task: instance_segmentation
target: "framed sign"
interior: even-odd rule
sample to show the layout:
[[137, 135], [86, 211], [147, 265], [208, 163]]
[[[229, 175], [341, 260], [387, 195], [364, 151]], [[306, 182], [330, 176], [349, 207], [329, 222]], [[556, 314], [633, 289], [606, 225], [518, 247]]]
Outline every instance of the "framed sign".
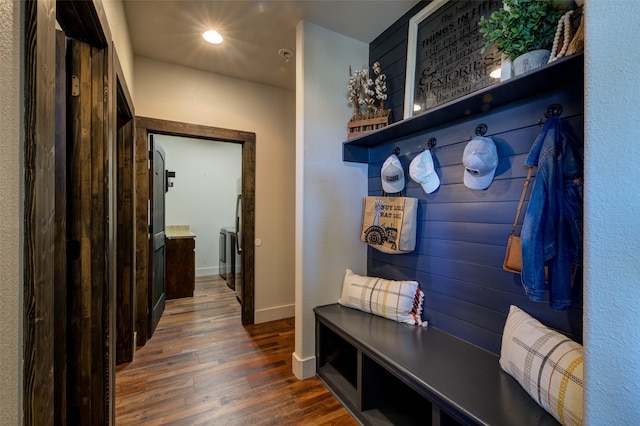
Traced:
[[404, 112], [404, 119], [425, 111], [499, 82], [499, 77], [490, 77], [491, 72], [501, 67], [501, 56], [492, 45], [481, 53], [486, 40], [479, 31], [478, 22], [481, 16], [488, 16], [495, 10], [502, 7], [502, 0], [434, 0], [409, 20]]

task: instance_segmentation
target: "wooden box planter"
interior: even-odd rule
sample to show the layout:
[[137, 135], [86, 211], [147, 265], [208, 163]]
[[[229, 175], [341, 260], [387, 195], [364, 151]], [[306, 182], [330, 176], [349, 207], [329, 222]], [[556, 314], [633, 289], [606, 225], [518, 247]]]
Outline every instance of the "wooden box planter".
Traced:
[[349, 140], [372, 132], [381, 128], [386, 127], [389, 123], [389, 115], [383, 117], [379, 117], [361, 120], [353, 120], [348, 123], [348, 138]]

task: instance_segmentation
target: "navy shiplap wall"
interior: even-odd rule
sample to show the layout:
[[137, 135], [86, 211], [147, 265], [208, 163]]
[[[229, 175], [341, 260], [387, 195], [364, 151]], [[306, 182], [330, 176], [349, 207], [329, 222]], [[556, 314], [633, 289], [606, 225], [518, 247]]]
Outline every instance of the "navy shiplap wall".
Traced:
[[[419, 198], [418, 219], [418, 239], [415, 253], [389, 256], [368, 247], [368, 274], [393, 279], [416, 279], [425, 293], [423, 318], [435, 327], [499, 355], [503, 327], [511, 304], [516, 305], [547, 325], [582, 343], [582, 291], [581, 270], [574, 286], [572, 307], [566, 312], [551, 311], [547, 302], [533, 302], [526, 297], [518, 275], [503, 271], [502, 266], [507, 241], [527, 171], [523, 161], [540, 130], [545, 111], [549, 105], [556, 103], [563, 107], [562, 118], [567, 129], [583, 142], [583, 84], [580, 78], [575, 84], [562, 90], [547, 93], [480, 114], [459, 119], [435, 128], [426, 128], [415, 134], [371, 148], [369, 166], [369, 195], [382, 195], [380, 171], [383, 162], [397, 146], [400, 150], [399, 157], [407, 174], [411, 160], [426, 148], [427, 141], [434, 136], [437, 140], [436, 149], [432, 152], [441, 184], [440, 188], [432, 194], [426, 194], [419, 185], [408, 178], [404, 195]], [[370, 44], [370, 62], [381, 61], [388, 85], [387, 107], [393, 110], [392, 122], [401, 121], [403, 112], [408, 25], [408, 20], [430, 2], [422, 1]], [[462, 153], [466, 144], [474, 135], [476, 126], [482, 123], [488, 126], [487, 136], [492, 137], [496, 143], [500, 159], [495, 178], [490, 187], [483, 191], [470, 190], [463, 183]]]
[[385, 103], [385, 107], [392, 110], [391, 123], [402, 120], [404, 112], [404, 90], [406, 75], [407, 41], [408, 37], [409, 19], [431, 2], [429, 1], [421, 1], [418, 4], [386, 30], [370, 44], [369, 57], [371, 64], [377, 61], [381, 63], [382, 71], [385, 75], [387, 80], [387, 99]]
[[[438, 128], [431, 129], [372, 149], [369, 167], [369, 195], [382, 195], [380, 171], [383, 162], [397, 146], [400, 150], [399, 158], [407, 174], [412, 159], [425, 149], [427, 141], [432, 137], [437, 138], [437, 148], [432, 152], [441, 184], [437, 191], [427, 195], [419, 185], [408, 178], [404, 196], [419, 198], [418, 217], [418, 238], [415, 252], [401, 255], [388, 255], [368, 248], [368, 274], [393, 279], [413, 279], [418, 281], [426, 295], [423, 316], [433, 326], [495, 353], [499, 354], [502, 331], [510, 305], [516, 305], [549, 326], [565, 333], [577, 341], [582, 342], [582, 288], [580, 278], [574, 285], [573, 306], [567, 311], [559, 312], [551, 310], [547, 302], [532, 302], [525, 295], [518, 275], [503, 271], [502, 266], [507, 241], [527, 171], [523, 161], [541, 128], [540, 122], [548, 105], [557, 103], [563, 106], [562, 117], [566, 127], [582, 142], [583, 138], [582, 83], [566, 89]], [[487, 136], [492, 137], [498, 149], [499, 163], [493, 183], [484, 191], [471, 190], [463, 184], [462, 152], [480, 122], [488, 126]]]
[[[380, 169], [385, 159], [397, 146], [400, 150], [399, 157], [407, 173], [412, 159], [424, 149], [429, 138], [435, 137], [438, 143], [433, 155], [442, 186], [434, 193], [426, 194], [418, 184], [408, 179], [404, 195], [419, 198], [418, 219], [418, 240], [415, 252], [401, 255], [387, 255], [368, 248], [368, 274], [393, 279], [416, 279], [425, 292], [424, 317], [433, 326], [497, 354], [500, 350], [502, 332], [510, 304], [517, 305], [545, 324], [561, 331], [577, 341], [582, 342], [582, 288], [580, 278], [574, 286], [573, 306], [566, 312], [551, 311], [547, 302], [532, 302], [525, 295], [520, 282], [520, 276], [504, 271], [502, 266], [507, 240], [527, 170], [523, 162], [539, 131], [548, 105], [557, 103], [563, 106], [562, 118], [566, 126], [579, 140], [583, 141], [583, 86], [580, 82], [563, 90], [533, 98], [444, 126], [425, 130], [405, 138], [372, 148], [369, 169], [369, 195], [381, 195]], [[488, 125], [487, 133], [496, 143], [500, 159], [495, 178], [490, 187], [484, 191], [471, 190], [463, 184], [462, 152], [474, 133], [476, 126], [482, 123]]]

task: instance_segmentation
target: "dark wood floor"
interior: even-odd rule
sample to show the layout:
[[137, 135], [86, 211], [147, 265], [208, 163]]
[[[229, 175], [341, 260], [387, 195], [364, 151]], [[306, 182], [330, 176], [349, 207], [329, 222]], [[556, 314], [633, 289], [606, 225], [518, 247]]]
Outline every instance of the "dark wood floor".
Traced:
[[244, 327], [240, 320], [240, 307], [233, 292], [218, 277], [204, 277], [196, 279], [196, 290], [193, 298], [170, 300], [153, 336], [144, 347], [137, 349], [133, 362], [118, 366], [116, 376], [116, 425], [355, 425], [358, 424], [316, 377], [299, 382], [291, 372], [291, 358], [294, 351], [294, 318]]

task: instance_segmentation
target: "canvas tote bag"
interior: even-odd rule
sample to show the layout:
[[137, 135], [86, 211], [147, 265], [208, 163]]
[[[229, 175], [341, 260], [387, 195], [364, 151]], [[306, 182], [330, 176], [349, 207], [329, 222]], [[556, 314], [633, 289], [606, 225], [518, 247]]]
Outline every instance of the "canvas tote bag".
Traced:
[[417, 213], [418, 198], [391, 196], [368, 196], [364, 198], [361, 240], [381, 252], [392, 254], [408, 253], [414, 251], [416, 243]]

